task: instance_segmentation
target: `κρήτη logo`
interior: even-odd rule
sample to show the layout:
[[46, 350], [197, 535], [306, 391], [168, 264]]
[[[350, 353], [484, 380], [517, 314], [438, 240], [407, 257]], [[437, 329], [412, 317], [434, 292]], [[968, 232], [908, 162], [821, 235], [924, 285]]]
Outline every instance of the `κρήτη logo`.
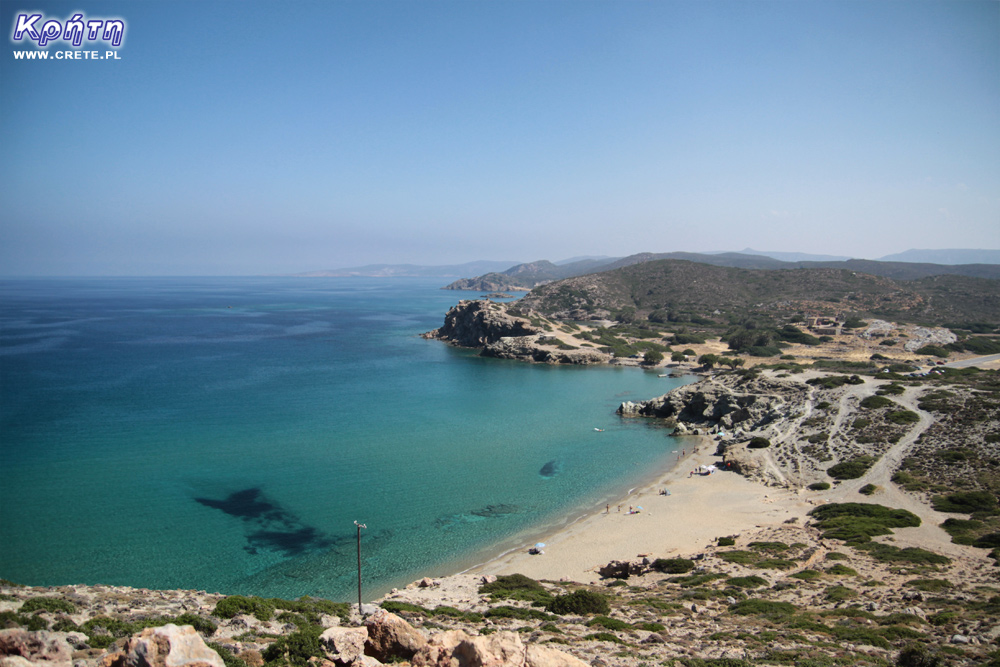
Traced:
[[17, 13], [14, 20], [11, 41], [15, 43], [22, 43], [26, 40], [33, 42], [40, 48], [46, 48], [50, 42], [63, 42], [79, 48], [85, 40], [89, 42], [105, 42], [116, 49], [122, 45], [126, 30], [126, 21], [118, 17], [108, 18], [86, 17], [81, 13], [77, 13], [65, 20], [45, 17], [42, 13]]

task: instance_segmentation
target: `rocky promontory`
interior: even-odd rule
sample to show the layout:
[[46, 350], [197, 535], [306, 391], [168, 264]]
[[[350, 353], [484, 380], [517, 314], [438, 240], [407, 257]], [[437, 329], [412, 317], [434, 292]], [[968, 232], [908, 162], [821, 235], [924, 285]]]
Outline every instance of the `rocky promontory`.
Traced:
[[511, 315], [505, 304], [484, 300], [463, 300], [449, 310], [442, 327], [422, 335], [426, 338], [442, 340], [456, 346], [480, 349], [480, 356], [557, 364], [592, 364], [607, 363], [611, 356], [595, 349], [583, 349], [568, 345], [559, 339], [545, 332], [526, 318]]

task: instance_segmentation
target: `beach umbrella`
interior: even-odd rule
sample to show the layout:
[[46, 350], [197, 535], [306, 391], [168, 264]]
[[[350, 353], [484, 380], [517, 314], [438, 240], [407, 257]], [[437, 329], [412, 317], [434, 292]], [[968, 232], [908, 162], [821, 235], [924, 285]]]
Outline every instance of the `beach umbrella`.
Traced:
[[542, 548], [546, 547], [546, 544], [544, 543], [539, 542], [534, 545], [536, 549], [537, 548]]

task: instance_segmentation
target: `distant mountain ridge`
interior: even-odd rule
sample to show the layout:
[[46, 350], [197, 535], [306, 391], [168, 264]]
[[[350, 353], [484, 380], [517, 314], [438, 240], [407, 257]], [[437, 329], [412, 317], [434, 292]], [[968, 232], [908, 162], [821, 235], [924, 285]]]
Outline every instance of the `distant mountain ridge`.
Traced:
[[[811, 260], [783, 261], [763, 252], [751, 251], [755, 254], [727, 252], [710, 254], [681, 252], [661, 253], [641, 253], [622, 258], [586, 259], [561, 265], [545, 260], [516, 265], [504, 271], [496, 271], [475, 277], [457, 280], [442, 289], [480, 291], [527, 291], [549, 282], [616, 269], [657, 260], [683, 260], [716, 266], [746, 269], [779, 269], [822, 268], [845, 269], [900, 280], [913, 280], [936, 275], [957, 275], [993, 279], [1000, 279], [1000, 262], [975, 264], [943, 264], [854, 259], [817, 261]], [[825, 256], [797, 253], [773, 253], [778, 255], [821, 258]], [[966, 251], [970, 253], [988, 253], [996, 251]]]
[[963, 275], [926, 274], [917, 278], [900, 280], [843, 265], [934, 266], [852, 260], [835, 266], [815, 266], [781, 270], [712, 265], [702, 262], [668, 259], [638, 263], [608, 271], [565, 279], [539, 286], [517, 302], [517, 310], [568, 320], [615, 319], [622, 321], [694, 322], [717, 326], [760, 315], [811, 313], [833, 316], [847, 313], [913, 323], [976, 322], [1000, 323], [1000, 280]]
[[922, 263], [929, 263], [949, 265], [972, 264], [1000, 264], [1000, 250], [978, 249], [953, 249], [931, 250], [912, 249], [899, 253], [882, 257], [878, 261]]
[[429, 277], [452, 278], [501, 270], [511, 266], [512, 262], [482, 260], [455, 265], [430, 266], [409, 264], [375, 264], [348, 268], [324, 270], [294, 274], [295, 277]]

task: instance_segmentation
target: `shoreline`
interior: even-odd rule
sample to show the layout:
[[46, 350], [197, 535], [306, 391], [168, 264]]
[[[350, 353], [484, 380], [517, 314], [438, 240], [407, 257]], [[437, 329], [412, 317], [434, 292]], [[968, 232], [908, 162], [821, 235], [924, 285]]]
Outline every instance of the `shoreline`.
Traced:
[[[693, 447], [671, 467], [658, 472], [651, 481], [641, 484], [609, 504], [610, 510], [587, 513], [568, 524], [554, 530], [530, 533], [546, 545], [538, 555], [528, 554], [528, 544], [524, 543], [460, 573], [490, 575], [521, 573], [530, 578], [595, 583], [601, 579], [596, 570], [612, 561], [630, 561], [692, 554], [701, 551], [718, 537], [737, 534], [765, 526], [781, 525], [792, 520], [799, 523], [814, 505], [795, 492], [779, 487], [769, 487], [747, 479], [736, 473], [719, 470], [709, 475], [689, 476], [689, 471], [700, 466], [720, 463], [714, 442], [709, 436], [683, 436]], [[630, 506], [643, 508], [634, 514], [627, 513]], [[660, 489], [668, 490], [670, 495], [660, 495]]]

